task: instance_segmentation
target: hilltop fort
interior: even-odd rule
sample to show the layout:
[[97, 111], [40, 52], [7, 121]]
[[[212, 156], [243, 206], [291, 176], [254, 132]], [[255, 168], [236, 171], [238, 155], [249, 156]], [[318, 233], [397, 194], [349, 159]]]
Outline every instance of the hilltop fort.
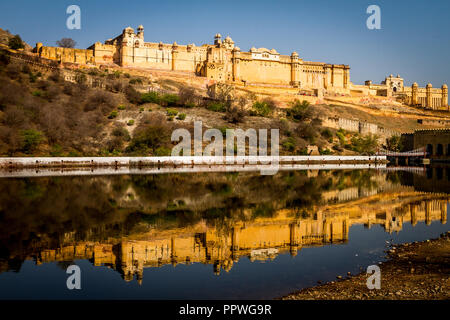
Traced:
[[448, 106], [448, 88], [445, 83], [439, 88], [433, 88], [431, 84], [422, 89], [415, 83], [410, 87], [404, 87], [404, 79], [399, 76], [390, 75], [380, 84], [375, 84], [369, 80], [363, 85], [353, 84], [350, 80], [350, 65], [306, 61], [301, 58], [297, 52], [293, 52], [289, 55], [282, 55], [274, 49], [252, 48], [247, 52], [242, 51], [228, 35], [224, 40], [220, 34], [215, 35], [213, 44], [205, 44], [198, 46], [192, 44], [180, 45], [175, 42], [171, 44], [144, 41], [144, 28], [141, 24], [136, 31], [130, 27], [125, 28], [120, 35], [103, 43], [97, 42], [86, 49], [77, 49], [45, 46], [41, 43], [36, 44], [35, 52], [41, 57], [61, 62], [90, 65], [115, 65], [126, 67], [184, 72], [218, 82], [225, 82], [240, 86], [276, 87], [277, 89], [296, 90], [306, 90], [319, 97], [326, 95], [355, 95], [392, 97], [406, 104], [437, 110], [446, 110]]

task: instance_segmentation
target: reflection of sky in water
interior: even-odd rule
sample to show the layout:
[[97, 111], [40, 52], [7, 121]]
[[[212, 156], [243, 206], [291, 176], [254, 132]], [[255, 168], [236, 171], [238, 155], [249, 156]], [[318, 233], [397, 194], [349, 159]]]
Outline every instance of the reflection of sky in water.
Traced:
[[[410, 186], [419, 182], [420, 188], [430, 188], [422, 176], [399, 177], [405, 180], [405, 198], [396, 197], [401, 185], [375, 173], [354, 170], [345, 175], [340, 172], [329, 172], [322, 176], [307, 177], [304, 173], [287, 173], [272, 177], [254, 177], [242, 175], [214, 175], [201, 178], [186, 175], [151, 178], [88, 178], [78, 179], [56, 178], [48, 180], [0, 180], [0, 227], [7, 236], [12, 229], [20, 229], [13, 241], [3, 235], [0, 251], [0, 259], [8, 259], [9, 266], [0, 273], [0, 298], [49, 299], [248, 299], [275, 298], [322, 281], [335, 280], [337, 275], [345, 276], [349, 272], [354, 274], [365, 270], [367, 266], [384, 260], [386, 247], [391, 244], [425, 240], [436, 237], [449, 229], [447, 224], [440, 223], [442, 208], [431, 202], [430, 225], [425, 224], [425, 199], [448, 199], [428, 193], [415, 193]], [[165, 260], [160, 267], [144, 267], [142, 284], [135, 280], [127, 282], [118, 271], [104, 266], [94, 266], [92, 261], [85, 259], [75, 261], [81, 268], [82, 290], [67, 290], [66, 285], [67, 275], [65, 271], [68, 262], [49, 262], [36, 265], [35, 261], [10, 258], [21, 252], [21, 245], [33, 239], [40, 227], [44, 235], [36, 238], [40, 241], [47, 236], [56, 243], [48, 244], [48, 249], [55, 249], [59, 241], [80, 244], [90, 239], [85, 238], [89, 228], [102, 228], [103, 223], [117, 224], [122, 227], [128, 226], [132, 236], [139, 236], [149, 230], [135, 229], [142, 221], [147, 226], [155, 226], [156, 234], [170, 242], [172, 230], [197, 236], [197, 232], [189, 229], [201, 226], [204, 218], [208, 231], [226, 234], [225, 239], [230, 240], [230, 227], [238, 223], [247, 224], [246, 230], [253, 226], [282, 222], [282, 226], [289, 228], [293, 218], [279, 220], [271, 215], [270, 201], [275, 201], [285, 208], [289, 203], [301, 208], [297, 220], [315, 230], [330, 217], [342, 224], [340, 213], [348, 211], [348, 243], [321, 243], [309, 247], [303, 237], [304, 247], [299, 246], [296, 257], [289, 254], [289, 248], [280, 249], [273, 259], [250, 261], [247, 255], [252, 252], [260, 255], [275, 249], [268, 245], [261, 248], [257, 245], [249, 247], [257, 250], [243, 250], [228, 272], [221, 269], [219, 276], [214, 274], [213, 262], [172, 265]], [[156, 208], [156, 215], [121, 215], [117, 210], [121, 197], [133, 208]], [[209, 209], [197, 216], [195, 210], [178, 214], [174, 211], [166, 211], [166, 203], [176, 209], [180, 206], [201, 205]], [[113, 243], [120, 243], [122, 235], [112, 228], [95, 235], [114, 239]], [[252, 216], [236, 215], [220, 208], [220, 204], [225, 204], [225, 209], [248, 209]], [[418, 223], [413, 227], [409, 221], [413, 207], [417, 209]], [[255, 242], [275, 241], [257, 227], [257, 234], [264, 236]], [[60, 240], [52, 234], [69, 235], [69, 241]], [[369, 215], [373, 224], [367, 229], [363, 224]], [[401, 229], [399, 232], [386, 233], [383, 223], [389, 229]], [[202, 242], [202, 250], [216, 249], [215, 245], [207, 246]], [[310, 234], [303, 229], [302, 236], [316, 236], [316, 230]], [[184, 193], [188, 202], [180, 201], [179, 193]], [[263, 197], [268, 202], [249, 202]], [[23, 257], [37, 254], [25, 251]], [[254, 240], [247, 235], [247, 246]], [[77, 238], [72, 231], [82, 231]], [[1, 225], [5, 220], [13, 226]], [[22, 194], [21, 201], [16, 198], [16, 194]], [[9, 271], [15, 266], [18, 272]], [[244, 198], [235, 197], [244, 193]], [[316, 210], [317, 203], [322, 210]], [[450, 206], [447, 201], [447, 213]]]
[[366, 229], [361, 225], [352, 226], [349, 233], [349, 240], [347, 244], [318, 246], [301, 249], [295, 258], [287, 253], [279, 255], [273, 260], [264, 262], [259, 261], [251, 262], [245, 257], [236, 262], [229, 272], [222, 272], [219, 277], [213, 274], [211, 265], [197, 263], [190, 265], [167, 265], [157, 268], [144, 268], [143, 284], [139, 285], [137, 281], [125, 282], [118, 272], [103, 266], [95, 267], [87, 260], [76, 260], [82, 271], [82, 290], [67, 291], [65, 283], [68, 275], [53, 262], [37, 266], [31, 261], [25, 261], [18, 273], [8, 272], [0, 274], [0, 298], [65, 299], [90, 298], [105, 299], [189, 299], [242, 298], [274, 298], [304, 287], [314, 285], [318, 280], [325, 281], [334, 280], [337, 275], [345, 276], [347, 272], [357, 273], [360, 269], [383, 260], [387, 242], [400, 243], [423, 240], [435, 237], [448, 230], [448, 224], [443, 225], [438, 221], [434, 221], [428, 226], [422, 222], [413, 227], [408, 223], [404, 223], [402, 232], [390, 234], [385, 232], [381, 226], [374, 226], [370, 229]]

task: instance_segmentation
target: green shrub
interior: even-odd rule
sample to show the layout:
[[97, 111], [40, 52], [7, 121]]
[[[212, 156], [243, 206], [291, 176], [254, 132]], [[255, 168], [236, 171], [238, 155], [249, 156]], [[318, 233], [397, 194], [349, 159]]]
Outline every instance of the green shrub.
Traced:
[[23, 42], [20, 36], [19, 35], [15, 35], [15, 36], [10, 38], [8, 42], [9, 49], [10, 48], [14, 50], [21, 49], [22, 49], [25, 47]]
[[164, 147], [160, 147], [155, 150], [155, 156], [170, 156], [171, 154], [171, 150], [168, 148]]
[[135, 121], [132, 119], [130, 119], [127, 123], [128, 127], [129, 126], [135, 125], [134, 124]]
[[114, 137], [118, 137], [123, 139], [124, 141], [128, 141], [130, 140], [130, 136], [127, 130], [123, 127], [117, 127], [113, 129], [112, 134]]
[[179, 112], [175, 109], [168, 108], [166, 111], [168, 116], [176, 116], [178, 113]]
[[57, 144], [55, 144], [54, 146], [53, 144], [51, 151], [50, 150], [50, 155], [53, 157], [62, 156], [63, 152], [63, 150], [61, 146]]
[[93, 68], [89, 70], [88, 73], [89, 75], [94, 76], [98, 76], [100, 74], [100, 70], [96, 68]]
[[179, 120], [185, 120], [186, 118], [186, 114], [184, 113], [180, 113], [177, 118]]
[[256, 101], [252, 106], [252, 110], [251, 114], [253, 115], [265, 117], [269, 116], [273, 111], [275, 109], [275, 105], [271, 100], [265, 99], [267, 100], [260, 101]]
[[174, 120], [174, 116], [172, 115], [170, 116], [168, 116], [167, 120], [169, 121], [173, 121]]
[[130, 80], [129, 79], [129, 84], [141, 84], [143, 83], [142, 79], [138, 78], [134, 78]]
[[125, 105], [119, 105], [118, 108], [118, 110], [125, 110], [126, 109]]
[[22, 130], [21, 134], [22, 140], [21, 149], [26, 153], [30, 153], [36, 149], [36, 148], [42, 140], [43, 136], [42, 132], [32, 129], [28, 129], [26, 130]]
[[70, 157], [79, 157], [80, 155], [80, 153], [76, 150], [71, 150], [68, 155]]
[[111, 112], [108, 117], [109, 119], [113, 119], [117, 117], [118, 115], [118, 111], [115, 110]]
[[402, 151], [403, 147], [401, 136], [397, 135], [394, 135], [386, 139], [386, 146], [387, 150], [399, 152]]
[[140, 114], [142, 112], [144, 112], [145, 108], [144, 107], [140, 107], [139, 110]]
[[130, 78], [130, 74], [128, 73], [124, 73], [124, 77], [129, 78]]
[[282, 143], [282, 147], [287, 151], [292, 152], [295, 150], [295, 140], [293, 138], [289, 138]]
[[186, 108], [195, 108], [196, 106], [197, 105], [193, 102], [188, 102], [183, 106]]
[[341, 129], [336, 132], [336, 136], [337, 136], [341, 144], [344, 145], [346, 142], [345, 132]]
[[332, 151], [328, 149], [319, 149], [319, 153], [322, 155], [331, 155], [332, 153]]
[[299, 100], [295, 100], [292, 104], [291, 102], [291, 108], [286, 111], [286, 116], [291, 119], [297, 121], [303, 121], [308, 119], [312, 119], [313, 115], [312, 111], [310, 107], [310, 103], [304, 99], [301, 103]]
[[378, 146], [378, 137], [375, 135], [369, 134], [369, 135], [362, 137], [358, 135], [351, 138], [351, 148], [352, 150], [364, 155], [372, 155], [375, 153]]
[[36, 90], [32, 92], [32, 95], [37, 97], [41, 97], [43, 96], [43, 92], [40, 90]]
[[164, 94], [160, 99], [160, 103], [161, 105], [166, 107], [169, 106], [173, 106], [178, 105], [179, 100], [180, 100], [178, 95], [172, 94]]
[[141, 103], [154, 103], [159, 104], [161, 100], [161, 98], [158, 92], [149, 92], [141, 95]]
[[137, 152], [140, 154], [148, 154], [151, 150], [154, 152], [165, 144], [170, 142], [170, 132], [162, 123], [148, 126], [144, 128], [138, 130], [134, 135], [129, 146], [126, 151], [129, 152]]
[[218, 112], [226, 112], [226, 108], [227, 110], [225, 103], [219, 102], [212, 102], [208, 104], [206, 108], [211, 111]]

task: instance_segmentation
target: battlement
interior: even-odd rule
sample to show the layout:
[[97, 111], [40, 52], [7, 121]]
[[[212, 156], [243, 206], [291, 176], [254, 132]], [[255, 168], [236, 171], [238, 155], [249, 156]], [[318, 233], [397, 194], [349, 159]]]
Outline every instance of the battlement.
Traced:
[[[104, 43], [96, 42], [87, 49], [70, 49], [54, 47], [44, 47], [41, 42], [36, 45], [36, 51], [40, 57], [55, 60], [61, 63], [92, 64], [96, 65], [113, 64], [118, 66], [167, 71], [188, 72], [215, 82], [225, 82], [243, 86], [250, 85], [283, 87], [326, 92], [330, 95], [334, 94], [347, 95], [355, 94], [365, 96], [372, 95], [392, 97], [406, 104], [433, 109], [448, 109], [448, 89], [445, 84], [440, 88], [433, 88], [431, 83], [424, 88], [419, 88], [416, 83], [409, 87], [405, 87], [403, 78], [391, 74], [379, 84], [374, 84], [371, 80], [367, 80], [364, 85], [354, 85], [350, 80], [350, 67], [346, 64], [331, 64], [323, 62], [305, 61], [294, 51], [289, 55], [281, 54], [274, 49], [252, 47], [247, 51], [242, 51], [229, 36], [223, 38], [220, 33], [215, 34], [213, 43], [199, 45], [156, 42], [145, 42], [144, 33], [144, 28], [141, 24], [136, 30], [130, 27], [124, 28], [120, 34], [113, 38], [107, 39]], [[363, 127], [363, 131], [372, 132], [372, 129]]]
[[440, 109], [444, 110], [448, 110], [448, 88], [446, 84], [443, 84], [441, 88], [433, 88], [431, 84], [427, 84], [426, 88], [420, 88], [416, 82], [410, 87], [404, 87], [404, 80], [398, 75], [395, 77], [391, 75], [379, 84], [373, 84], [371, 80], [365, 81], [365, 86], [372, 90], [376, 90], [377, 94], [378, 95], [390, 97], [397, 97], [405, 103], [413, 106], [417, 106], [436, 110]]
[[282, 55], [274, 49], [252, 47], [248, 52], [242, 52], [229, 35], [223, 39], [220, 33], [215, 35], [213, 44], [205, 44], [201, 45], [154, 42], [145, 42], [144, 33], [144, 28], [141, 24], [136, 30], [130, 27], [123, 29], [122, 33], [113, 38], [107, 40], [103, 43], [97, 42], [87, 49], [69, 49], [49, 47], [45, 47], [40, 43], [36, 46], [38, 54], [44, 58], [65, 62], [85, 64], [115, 64], [119, 66], [191, 72], [214, 81], [235, 83], [236, 84], [257, 83], [295, 87], [300, 87], [304, 89], [336, 89], [347, 90], [350, 84], [349, 66], [342, 64], [337, 65], [320, 62], [303, 61], [295, 51], [290, 55]]

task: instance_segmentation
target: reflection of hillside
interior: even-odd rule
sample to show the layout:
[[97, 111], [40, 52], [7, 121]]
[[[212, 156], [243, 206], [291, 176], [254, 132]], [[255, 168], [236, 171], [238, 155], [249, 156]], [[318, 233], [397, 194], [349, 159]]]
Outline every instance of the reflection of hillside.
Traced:
[[219, 273], [221, 268], [227, 271], [231, 269], [232, 265], [242, 257], [248, 257], [251, 261], [273, 259], [277, 254], [288, 252], [294, 256], [302, 247], [347, 242], [349, 228], [355, 224], [364, 224], [369, 227], [374, 224], [382, 225], [389, 232], [401, 230], [403, 223], [410, 222], [414, 225], [419, 221], [424, 221], [428, 224], [435, 219], [446, 224], [447, 214], [447, 205], [450, 198], [433, 196], [411, 191], [400, 193], [392, 193], [375, 195], [344, 204], [332, 205], [317, 208], [316, 214], [311, 218], [296, 217], [298, 213], [290, 209], [279, 210], [272, 218], [261, 217], [249, 222], [236, 222], [229, 232], [224, 233], [216, 228], [212, 228], [200, 223], [188, 230], [183, 228], [162, 232], [152, 232], [129, 237], [108, 243], [88, 243], [82, 242], [75, 245], [67, 245], [55, 250], [44, 250], [36, 255], [38, 263], [54, 261], [71, 261], [75, 259], [90, 259], [96, 265], [107, 265], [120, 271], [126, 280], [132, 280], [135, 274], [138, 280], [142, 279], [144, 267], [156, 267], [167, 264], [189, 263], [204, 263], [213, 265], [215, 274]]
[[404, 222], [424, 221], [428, 223], [434, 220], [446, 221], [446, 204], [449, 196], [416, 192], [412, 186], [403, 186], [404, 177], [369, 171], [356, 171], [281, 172], [274, 176], [262, 176], [252, 173], [140, 176], [119, 176], [109, 177], [16, 179], [0, 180], [0, 271], [18, 270], [24, 260], [32, 258], [38, 263], [54, 261], [65, 263], [77, 259], [89, 259], [96, 265], [109, 265], [122, 273], [125, 279], [141, 278], [144, 267], [183, 263], [212, 263], [217, 274], [221, 268], [229, 270], [235, 261], [245, 256], [253, 260], [267, 260], [287, 251], [295, 255], [301, 247], [346, 242], [350, 226], [355, 224], [382, 225], [387, 232], [400, 231]]

